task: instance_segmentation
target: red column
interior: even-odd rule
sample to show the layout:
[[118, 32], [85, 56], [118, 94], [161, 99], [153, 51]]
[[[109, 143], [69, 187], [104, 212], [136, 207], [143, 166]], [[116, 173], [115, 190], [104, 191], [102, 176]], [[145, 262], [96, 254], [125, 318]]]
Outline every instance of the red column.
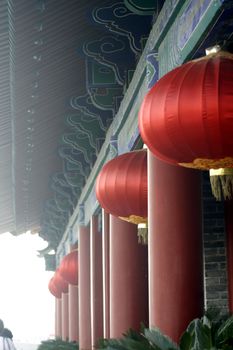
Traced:
[[226, 226], [227, 246], [227, 253], [228, 273], [228, 289], [229, 307], [229, 311], [232, 315], [233, 311], [233, 201], [231, 200], [229, 201], [225, 201], [225, 222]]
[[104, 338], [109, 338], [110, 336], [110, 323], [109, 325], [110, 318], [109, 297], [109, 214], [104, 211], [106, 210], [102, 210], [102, 245], [103, 267], [103, 334]]
[[124, 332], [131, 328], [139, 331], [141, 322], [147, 325], [148, 313], [148, 288], [147, 265], [147, 247], [138, 243], [137, 230], [137, 226], [110, 215], [110, 338], [116, 338], [121, 337]]
[[59, 337], [58, 336], [58, 322], [57, 311], [58, 307], [57, 298], [55, 298], [55, 331], [54, 335], [55, 333], [55, 338]]
[[62, 313], [61, 302], [61, 298], [55, 298], [55, 337], [58, 338], [62, 338]]
[[68, 305], [68, 293], [62, 293], [61, 304], [62, 302], [62, 340], [66, 341], [67, 340], [69, 339], [69, 322]]
[[78, 342], [78, 286], [69, 284], [69, 341], [74, 341]]
[[148, 214], [149, 224], [149, 314], [150, 326], [154, 326], [158, 327], [175, 341], [178, 341], [181, 334], [192, 319], [201, 316], [203, 312], [203, 274], [202, 251], [202, 219], [201, 196], [201, 172], [170, 165], [158, 160], [149, 152], [148, 162], [149, 200]]
[[103, 338], [103, 295], [102, 262], [102, 233], [98, 229], [98, 216], [93, 216], [91, 220], [91, 234], [90, 243], [91, 255], [90, 253], [91, 259], [91, 310], [92, 348], [94, 348], [98, 339]]
[[79, 292], [79, 346], [80, 350], [91, 350], [91, 324], [90, 301], [90, 231], [89, 227], [83, 226], [79, 228], [79, 252], [78, 256], [79, 262], [79, 274], [78, 278]]

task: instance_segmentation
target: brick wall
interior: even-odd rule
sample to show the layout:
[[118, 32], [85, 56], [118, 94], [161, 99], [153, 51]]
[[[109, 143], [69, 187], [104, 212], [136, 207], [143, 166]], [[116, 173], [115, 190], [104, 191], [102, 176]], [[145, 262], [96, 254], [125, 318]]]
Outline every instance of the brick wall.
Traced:
[[212, 195], [210, 185], [208, 172], [203, 172], [203, 227], [204, 261], [204, 274], [205, 278], [204, 282], [205, 288], [205, 308], [209, 308], [216, 307], [221, 309], [222, 313], [228, 312], [228, 300], [227, 283], [226, 260], [226, 245], [225, 234], [224, 211], [224, 206], [223, 202], [217, 202]]

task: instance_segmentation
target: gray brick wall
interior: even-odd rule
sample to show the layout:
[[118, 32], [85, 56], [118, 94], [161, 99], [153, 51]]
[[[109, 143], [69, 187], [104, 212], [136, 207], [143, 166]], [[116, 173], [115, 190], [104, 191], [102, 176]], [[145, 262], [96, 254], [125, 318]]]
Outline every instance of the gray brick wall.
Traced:
[[224, 313], [228, 312], [228, 302], [227, 279], [226, 252], [225, 226], [224, 217], [224, 206], [223, 202], [217, 202], [212, 195], [210, 185], [208, 172], [203, 172], [203, 234], [204, 256], [204, 272], [205, 280], [204, 278], [205, 294], [205, 308], [219, 308], [223, 314]]

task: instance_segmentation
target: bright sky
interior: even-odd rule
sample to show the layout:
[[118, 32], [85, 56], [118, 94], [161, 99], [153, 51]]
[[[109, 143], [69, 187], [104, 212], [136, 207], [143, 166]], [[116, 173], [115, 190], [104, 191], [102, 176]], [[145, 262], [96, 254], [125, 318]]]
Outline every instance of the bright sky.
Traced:
[[36, 343], [40, 343], [41, 340], [45, 340], [54, 334], [54, 298], [48, 289], [48, 283], [54, 272], [49, 272], [45, 271], [45, 267], [44, 258], [37, 258], [37, 251], [47, 246], [46, 242], [37, 235], [33, 235], [28, 233], [15, 237], [8, 233], [0, 235], [0, 318], [4, 321], [5, 327], [9, 328], [12, 332], [14, 337], [14, 342]]

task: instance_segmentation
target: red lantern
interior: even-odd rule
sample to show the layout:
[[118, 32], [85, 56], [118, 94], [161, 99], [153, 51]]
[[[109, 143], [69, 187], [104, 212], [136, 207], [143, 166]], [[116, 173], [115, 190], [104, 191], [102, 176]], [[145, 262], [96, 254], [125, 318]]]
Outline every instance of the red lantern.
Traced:
[[59, 292], [63, 293], [67, 293], [68, 291], [68, 284], [61, 275], [60, 273], [60, 269], [58, 269], [60, 268], [56, 269], [53, 279], [53, 282], [55, 286], [58, 290]]
[[146, 96], [140, 110], [139, 117], [139, 125], [142, 138], [154, 155], [167, 162], [193, 168], [203, 169], [232, 168], [233, 162], [233, 55], [223, 52], [222, 52], [189, 62], [173, 70], [160, 79]]
[[77, 285], [78, 283], [78, 252], [79, 251], [75, 250], [65, 256], [61, 262], [60, 266], [59, 271], [62, 277], [69, 283], [73, 285]]
[[141, 150], [139, 151], [135, 151], [123, 154], [110, 161], [104, 165], [97, 178], [96, 187], [96, 196], [101, 206], [108, 212], [116, 216], [136, 224], [147, 222], [147, 150]]
[[52, 277], [49, 282], [48, 286], [49, 290], [53, 296], [55, 296], [57, 298], [61, 298], [61, 292], [56, 286], [54, 283], [54, 277]]

